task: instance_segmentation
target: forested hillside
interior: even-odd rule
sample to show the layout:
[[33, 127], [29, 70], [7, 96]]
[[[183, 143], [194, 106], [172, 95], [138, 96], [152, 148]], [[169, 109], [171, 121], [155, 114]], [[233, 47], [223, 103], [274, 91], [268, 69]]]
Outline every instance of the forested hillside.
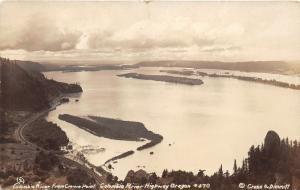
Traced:
[[82, 92], [82, 88], [77, 84], [68, 84], [59, 82], [52, 80], [47, 79], [43, 74], [37, 71], [25, 70], [18, 65], [14, 62], [7, 59], [1, 58], [1, 92], [2, 106], [7, 110], [22, 110], [37, 111], [49, 107], [49, 102], [63, 93], [71, 93]]

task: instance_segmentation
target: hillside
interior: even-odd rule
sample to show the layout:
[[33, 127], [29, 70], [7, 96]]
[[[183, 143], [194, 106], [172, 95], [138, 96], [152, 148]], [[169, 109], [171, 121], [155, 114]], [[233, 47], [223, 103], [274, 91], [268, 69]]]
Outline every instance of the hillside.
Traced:
[[268, 73], [291, 74], [300, 74], [300, 67], [295, 64], [279, 61], [259, 61], [237, 62], [231, 62], [209, 61], [144, 61], [146, 62], [141, 62], [136, 64], [136, 66], [145, 67], [186, 67], [198, 69], [215, 69], [234, 70], [248, 72], [262, 72]]
[[49, 107], [50, 101], [57, 97], [63, 93], [71, 93], [82, 92], [82, 88], [76, 84], [68, 84], [59, 82], [52, 80], [47, 79], [41, 72], [35, 71], [25, 70], [15, 63], [13, 63], [7, 59], [0, 58], [1, 66], [1, 70], [0, 74], [1, 78], [1, 93], [2, 107], [8, 110], [20, 110], [37, 111]]
[[42, 72], [46, 70], [47, 70], [46, 66], [39, 63], [30, 61], [26, 61], [16, 60], [16, 62], [15, 60], [16, 64], [22, 68], [27, 71], [33, 71]]

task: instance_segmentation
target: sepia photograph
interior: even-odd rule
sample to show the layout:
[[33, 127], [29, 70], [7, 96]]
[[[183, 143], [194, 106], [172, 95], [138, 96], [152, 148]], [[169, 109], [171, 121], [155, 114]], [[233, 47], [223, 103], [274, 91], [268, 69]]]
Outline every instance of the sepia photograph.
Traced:
[[230, 1], [139, 0], [0, 0], [0, 190], [166, 190], [300, 190], [300, 1]]

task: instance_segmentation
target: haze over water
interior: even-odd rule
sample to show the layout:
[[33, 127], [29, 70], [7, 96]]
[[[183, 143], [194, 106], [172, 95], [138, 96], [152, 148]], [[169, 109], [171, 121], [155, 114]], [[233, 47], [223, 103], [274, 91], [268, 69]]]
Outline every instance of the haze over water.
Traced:
[[[161, 82], [132, 79], [117, 77], [117, 74], [129, 72], [148, 73], [157, 73], [159, 69], [144, 68], [131, 71], [69, 72], [71, 73], [53, 72], [45, 73], [47, 77], [60, 81], [72, 83], [77, 80], [83, 88], [83, 92], [77, 103], [72, 98], [70, 103], [63, 104], [49, 114], [48, 120], [56, 123], [64, 130], [71, 141], [80, 146], [91, 145], [107, 148], [105, 152], [86, 155], [89, 161], [96, 165], [102, 165], [106, 160], [129, 150], [134, 150], [145, 142], [134, 142], [113, 140], [97, 137], [77, 127], [58, 119], [59, 114], [70, 114], [80, 116], [94, 115], [141, 122], [145, 124], [146, 128], [162, 135], [164, 139], [161, 143], [151, 148], [138, 152], [133, 155], [118, 161], [113, 167], [112, 173], [123, 179], [128, 171], [142, 169], [151, 172], [156, 172], [160, 175], [163, 169], [192, 171], [196, 172], [200, 169], [205, 169], [207, 174], [217, 171], [221, 164], [223, 164], [223, 170], [232, 170], [234, 159], [237, 159], [239, 166], [246, 155], [251, 145], [261, 145], [268, 130], [274, 130], [282, 137], [300, 140], [300, 91], [262, 84], [225, 78], [201, 78], [205, 83], [200, 86], [191, 86]], [[299, 77], [293, 79], [299, 82]], [[148, 154], [153, 151], [153, 155]], [[146, 166], [141, 168], [137, 166]]]

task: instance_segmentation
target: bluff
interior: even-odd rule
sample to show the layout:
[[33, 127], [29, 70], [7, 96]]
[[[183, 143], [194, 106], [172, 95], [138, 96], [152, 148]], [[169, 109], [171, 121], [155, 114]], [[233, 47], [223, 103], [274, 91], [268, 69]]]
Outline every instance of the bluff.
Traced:
[[50, 102], [55, 98], [64, 93], [73, 93], [82, 92], [82, 88], [77, 84], [68, 84], [47, 79], [43, 74], [38, 71], [30, 70], [26, 70], [21, 67], [16, 63], [4, 58], [0, 58], [0, 68], [1, 86], [0, 90], [1, 96], [1, 107], [6, 110], [17, 110], [38, 111], [49, 107]]
[[269, 157], [273, 157], [273, 158], [280, 154], [280, 145], [281, 141], [279, 135], [274, 131], [268, 131], [268, 132], [264, 140], [264, 148], [266, 153]]

